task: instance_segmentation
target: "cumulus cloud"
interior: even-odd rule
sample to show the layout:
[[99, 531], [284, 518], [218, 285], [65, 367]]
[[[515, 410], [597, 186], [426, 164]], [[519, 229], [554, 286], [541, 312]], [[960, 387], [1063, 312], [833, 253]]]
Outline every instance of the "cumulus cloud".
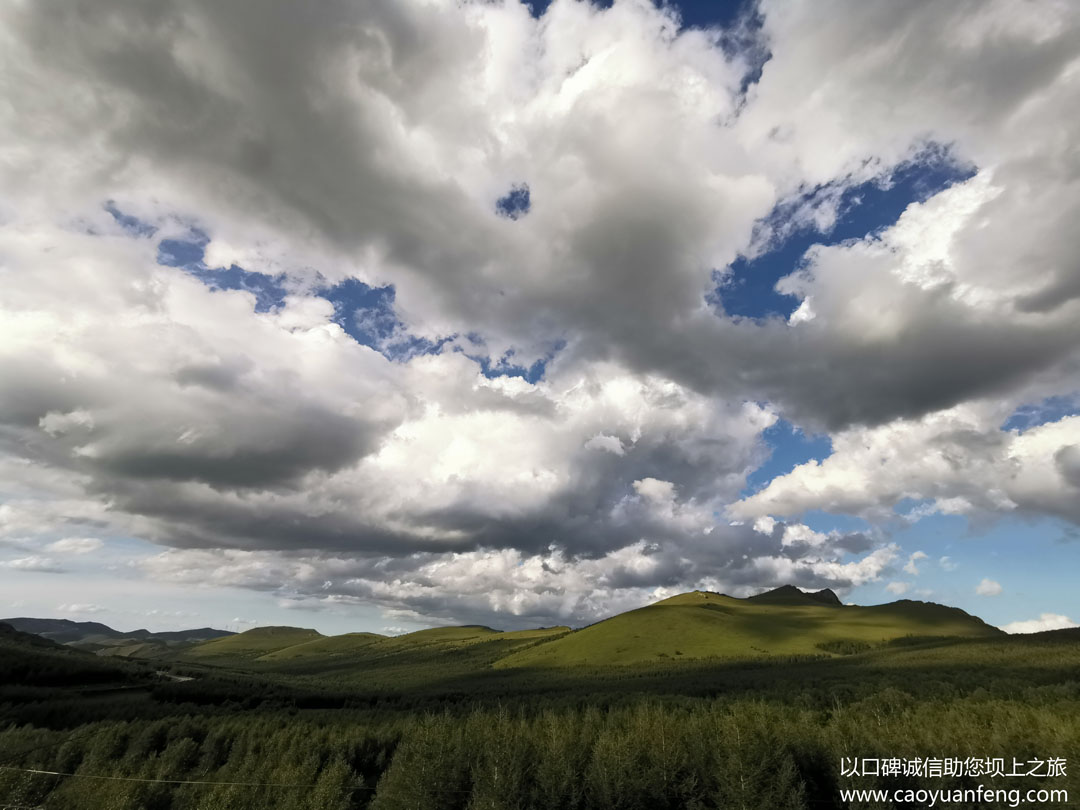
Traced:
[[1001, 629], [1010, 634], [1018, 634], [1035, 633], [1054, 630], [1073, 628], [1080, 626], [1065, 615], [1050, 613], [1042, 613], [1038, 619], [1015, 621], [1002, 626]]
[[1010, 410], [1007, 403], [981, 401], [944, 410], [916, 420], [899, 420], [883, 426], [851, 428], [833, 435], [833, 454], [822, 462], [812, 461], [772, 480], [764, 489], [732, 505], [731, 513], [743, 519], [765, 514], [795, 516], [812, 509], [859, 514], [877, 520], [889, 518], [902, 500], [913, 498], [924, 499], [933, 506], [921, 513], [1057, 515], [1074, 522], [1080, 521], [1080, 490], [1070, 478], [1064, 461], [1080, 438], [1080, 417], [1069, 416], [1019, 432], [998, 429]]
[[917, 562], [923, 559], [927, 559], [928, 555], [922, 551], [916, 551], [909, 556], [908, 560], [903, 569], [905, 573], [915, 576], [919, 575], [920, 572], [917, 566]]
[[911, 583], [900, 581], [892, 581], [885, 586], [886, 590], [891, 593], [897, 595], [902, 595], [908, 592], [911, 587]]
[[998, 582], [984, 577], [975, 589], [976, 594], [983, 596], [988, 596], [992, 597], [1000, 595], [1003, 591], [1002, 587]]
[[715, 529], [703, 542], [658, 544], [639, 541], [587, 559], [555, 546], [531, 554], [514, 549], [415, 554], [402, 558], [284, 554], [280, 552], [225, 550], [169, 550], [140, 562], [141, 570], [158, 579], [205, 587], [236, 585], [269, 592], [288, 592], [282, 606], [313, 608], [345, 604], [379, 604], [399, 619], [496, 624], [501, 627], [523, 627], [554, 623], [585, 624], [695, 586], [745, 596], [791, 581], [809, 588], [833, 588], [844, 592], [878, 578], [896, 556], [896, 547], [886, 546], [845, 562], [827, 548], [814, 555], [792, 556], [776, 541], [763, 548], [747, 544], [748, 531], [738, 527]]
[[[11, 123], [7, 152], [20, 158], [11, 181], [21, 192], [47, 160], [78, 156], [62, 192], [149, 188], [201, 219], [218, 248], [215, 261], [264, 265], [284, 242], [273, 268], [318, 267], [322, 273], [395, 284], [401, 317], [415, 334], [481, 333], [491, 345], [534, 356], [567, 337], [579, 353], [614, 355], [637, 370], [661, 371], [702, 390], [749, 387], [829, 426], [917, 415], [1015, 381], [1058, 362], [1077, 345], [1076, 296], [1055, 295], [1053, 308], [1024, 300], [1075, 283], [1070, 236], [1077, 198], [1063, 179], [1070, 152], [1057, 134], [1075, 94], [1076, 14], [1049, 2], [1013, 9], [1005, 37], [996, 4], [900, 9], [876, 2], [848, 14], [839, 0], [827, 15], [814, 3], [763, 4], [761, 37], [773, 55], [747, 94], [742, 87], [754, 64], [699, 31], [678, 32], [671, 15], [645, 2], [619, 2], [607, 11], [568, 1], [554, 3], [539, 22], [520, 4], [334, 4], [319, 14], [296, 15], [286, 6], [162, 4], [137, 11], [108, 0], [83, 0], [55, 15], [31, 3], [8, 12]], [[746, 249], [754, 223], [804, 188], [883, 177], [924, 150], [929, 135], [981, 169], [976, 178], [911, 209], [881, 237], [818, 251], [785, 288], [813, 302], [814, 318], [794, 329], [782, 322], [753, 325], [718, 318], [701, 303], [713, 273]], [[497, 217], [493, 201], [521, 179], [531, 188], [532, 208], [516, 222]], [[625, 128], [617, 112], [630, 107], [643, 125]], [[265, 63], [266, 53], [288, 54], [285, 62]], [[99, 133], [89, 152], [83, 132]]]
[[[427, 620], [585, 621], [679, 588], [748, 589], [787, 582], [842, 590], [880, 578], [900, 552], [879, 532], [850, 534], [812, 530], [800, 516], [817, 508], [888, 524], [900, 503], [918, 502], [906, 515], [1052, 515], [1080, 523], [1080, 417], [1067, 415], [1023, 431], [1000, 428], [1015, 407], [1073, 390], [1080, 361], [1080, 198], [1074, 172], [1080, 17], [1067, 3], [764, 2], [745, 48], [712, 31], [680, 29], [674, 11], [640, 0], [620, 0], [607, 9], [558, 0], [537, 20], [521, 2], [330, 2], [302, 12], [289, 2], [208, 4], [76, 0], [68, 4], [14, 3], [0, 12], [0, 174], [7, 197], [0, 214], [0, 473], [11, 485], [0, 508], [2, 534], [58, 555], [93, 552], [96, 536], [134, 536], [166, 547], [137, 568], [150, 576], [269, 590], [291, 608], [351, 599]], [[906, 209], [897, 222], [863, 238], [813, 247], [777, 286], [793, 300], [792, 318], [730, 318], [724, 303], [735, 259], [760, 255], [798, 229], [829, 233], [846, 191], [931, 160], [962, 168], [967, 179]], [[768, 457], [762, 433], [781, 417], [830, 434], [834, 451], [746, 494], [747, 475]], [[205, 263], [251, 281], [223, 290], [187, 268], [159, 265], [172, 240], [198, 240]], [[329, 290], [344, 281], [392, 291], [390, 310], [343, 312]], [[527, 186], [531, 205], [513, 218], [498, 215], [496, 200]], [[8, 570], [57, 570], [43, 554], [1, 563]], [[492, 377], [491, 369], [540, 361], [541, 375]], [[268, 303], [252, 291], [256, 272], [280, 292]], [[364, 346], [352, 337], [358, 328], [379, 333]]]

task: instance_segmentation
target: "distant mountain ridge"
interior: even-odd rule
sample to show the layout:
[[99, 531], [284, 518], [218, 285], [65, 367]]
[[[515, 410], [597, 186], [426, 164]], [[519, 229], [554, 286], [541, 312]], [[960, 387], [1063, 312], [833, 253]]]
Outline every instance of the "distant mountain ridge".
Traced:
[[144, 629], [129, 631], [119, 631], [102, 623], [90, 621], [75, 621], [67, 619], [18, 617], [0, 619], [0, 623], [5, 624], [20, 632], [34, 634], [58, 643], [74, 645], [85, 644], [98, 644], [109, 641], [130, 640], [136, 642], [156, 642], [164, 644], [185, 642], [194, 643], [235, 635], [233, 632], [206, 627], [187, 630], [155, 632]]

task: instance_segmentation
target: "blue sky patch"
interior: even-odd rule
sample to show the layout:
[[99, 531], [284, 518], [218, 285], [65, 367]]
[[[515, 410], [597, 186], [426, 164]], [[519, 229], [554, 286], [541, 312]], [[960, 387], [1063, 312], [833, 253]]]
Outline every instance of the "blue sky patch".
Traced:
[[1001, 430], [1017, 430], [1022, 433], [1026, 430], [1044, 424], [1057, 421], [1068, 416], [1080, 415], [1080, 396], [1076, 395], [1069, 396], [1055, 396], [1049, 397], [1037, 403], [1024, 405], [1018, 408], [1001, 426]]
[[243, 290], [255, 295], [255, 311], [261, 313], [269, 311], [281, 306], [287, 293], [282, 284], [284, 276], [273, 276], [255, 271], [250, 271], [234, 265], [227, 268], [210, 268], [200, 267], [187, 270], [193, 275], [199, 278], [213, 290]]
[[832, 453], [831, 439], [826, 435], [808, 435], [788, 421], [781, 419], [765, 430], [761, 436], [773, 450], [768, 460], [748, 476], [742, 495], [746, 497], [760, 490], [776, 477], [790, 472], [796, 467], [811, 460], [822, 461]]
[[256, 271], [250, 271], [235, 265], [225, 268], [211, 268], [204, 265], [205, 248], [210, 238], [199, 229], [193, 229], [188, 239], [165, 239], [158, 244], [158, 264], [182, 269], [197, 278], [213, 290], [242, 290], [251, 293], [256, 298], [255, 311], [260, 313], [269, 311], [282, 305], [287, 292], [283, 285], [284, 275], [273, 276]]
[[[889, 580], [910, 582], [910, 590], [899, 597], [936, 601], [965, 609], [996, 625], [1019, 619], [1031, 619], [1043, 612], [1061, 612], [1061, 606], [1074, 602], [1075, 586], [1069, 578], [1050, 578], [1046, 576], [1045, 558], [1054, 553], [1058, 566], [1071, 571], [1080, 563], [1080, 543], [1062, 545], [1061, 538], [1070, 525], [1056, 518], [1005, 518], [991, 526], [973, 527], [964, 516], [936, 514], [898, 529], [889, 537], [903, 549], [894, 562], [892, 576], [855, 588], [848, 598], [863, 604], [893, 601], [898, 596], [883, 590]], [[992, 579], [1002, 585], [1004, 597], [977, 596], [975, 589], [983, 578]], [[917, 562], [918, 576], [902, 570], [910, 554], [921, 550], [929, 557]], [[942, 565], [941, 557], [948, 557], [948, 567]], [[1016, 554], [1017, 547], [1026, 553]]]
[[503, 376], [520, 377], [531, 383], [535, 383], [542, 379], [546, 370], [548, 359], [538, 359], [527, 367], [513, 362], [513, 351], [493, 362], [489, 357], [468, 355], [481, 366], [481, 371], [484, 376], [490, 379]]
[[531, 206], [530, 190], [527, 184], [517, 184], [503, 197], [496, 201], [496, 211], [499, 215], [515, 220], [527, 214]]
[[[512, 349], [493, 361], [487, 354], [473, 354], [459, 348], [468, 357], [480, 365], [482, 374], [489, 379], [506, 376], [515, 377], [520, 377], [533, 385], [543, 379], [548, 364], [566, 345], [565, 341], [559, 339], [544, 357], [537, 359], [527, 366], [515, 361], [515, 354]], [[479, 347], [485, 347], [485, 342], [481, 336], [474, 333], [467, 336], [471, 342]]]
[[862, 532], [869, 532], [872, 528], [871, 524], [863, 518], [845, 514], [836, 514], [820, 510], [810, 510], [800, 518], [801, 522], [814, 531], [824, 533], [835, 531], [845, 534], [850, 534]]
[[915, 510], [932, 505], [936, 500], [932, 498], [922, 498], [904, 497], [894, 505], [893, 510], [896, 514], [903, 516], [908, 514]]
[[356, 279], [347, 279], [337, 284], [320, 289], [316, 292], [334, 305], [335, 314], [334, 321], [359, 344], [375, 349], [392, 361], [401, 361], [420, 354], [437, 353], [454, 335], [434, 341], [408, 334], [395, 312], [396, 289], [391, 285], [379, 287], [368, 285]]
[[[706, 297], [712, 305], [732, 316], [758, 319], [772, 316], [789, 317], [799, 304], [796, 297], [779, 293], [775, 289], [776, 282], [799, 269], [807, 249], [816, 244], [834, 245], [848, 240], [864, 238], [894, 224], [910, 204], [924, 201], [956, 183], [969, 179], [976, 172], [972, 166], [959, 164], [944, 147], [930, 147], [914, 160], [900, 166], [887, 178], [860, 184], [841, 190], [836, 222], [826, 235], [809, 226], [790, 233], [787, 238], [763, 254], [752, 259], [741, 257], [731, 264], [729, 274], [717, 271], [713, 276], [718, 286]], [[762, 224], [766, 227], [778, 227], [788, 222], [795, 210], [804, 203], [821, 202], [826, 196], [838, 192], [834, 186], [815, 188], [799, 199], [778, 206]]]
[[[399, 325], [394, 309], [395, 291], [392, 286], [374, 287], [354, 279], [347, 279], [339, 283], [319, 289], [316, 294], [332, 302], [335, 312], [334, 321], [357, 342], [372, 347], [389, 338]], [[360, 318], [361, 313], [367, 317]]]
[[183, 269], [191, 269], [200, 266], [204, 267], [205, 248], [209, 241], [207, 234], [194, 227], [187, 239], [165, 239], [160, 242], [158, 248], [158, 263], [166, 266], [179, 267]]
[[[693, 27], [727, 26], [731, 24], [743, 10], [752, 4], [747, 0], [683, 0], [683, 2], [674, 2], [666, 4], [678, 8], [684, 28]], [[551, 0], [526, 0], [533, 16], [537, 18], [543, 15], [551, 4]], [[602, 8], [610, 8], [613, 0], [592, 0], [592, 5]]]

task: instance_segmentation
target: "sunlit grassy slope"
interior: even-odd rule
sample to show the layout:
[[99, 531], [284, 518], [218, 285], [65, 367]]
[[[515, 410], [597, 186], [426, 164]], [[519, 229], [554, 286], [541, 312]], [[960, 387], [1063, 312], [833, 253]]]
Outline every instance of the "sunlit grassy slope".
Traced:
[[431, 682], [454, 677], [464, 677], [489, 669], [499, 660], [515, 650], [542, 643], [570, 632], [567, 626], [501, 633], [488, 627], [465, 626], [429, 629], [394, 637], [369, 636], [361, 639], [362, 633], [331, 637], [280, 650], [253, 660], [251, 664], [260, 670], [319, 678], [330, 677], [367, 685], [377, 684], [398, 686]]
[[239, 658], [256, 658], [277, 651], [325, 638], [315, 630], [291, 627], [273, 626], [256, 628], [245, 632], [195, 645], [185, 650], [180, 656], [185, 659], [196, 660], [205, 660]]
[[125, 640], [119, 643], [101, 644], [95, 651], [98, 656], [106, 657], [148, 659], [169, 657], [174, 650], [167, 645], [159, 642], [133, 642], [129, 640]]
[[620, 666], [706, 659], [745, 659], [771, 656], [826, 655], [864, 651], [888, 641], [906, 637], [991, 638], [1002, 632], [961, 610], [936, 604], [904, 600], [884, 605], [864, 607], [842, 605], [831, 591], [806, 593], [789, 586], [746, 599], [705, 592], [685, 593], [575, 631], [561, 627], [503, 633], [483, 626], [434, 628], [394, 637], [361, 632], [325, 638], [313, 630], [265, 627], [198, 645], [180, 654], [185, 660], [228, 665], [248, 662], [262, 670], [313, 676], [325, 674], [375, 682], [464, 676], [484, 670]]
[[483, 640], [493, 636], [503, 637], [507, 636], [487, 627], [475, 626], [457, 626], [429, 629], [392, 637], [371, 633], [353, 633], [328, 637], [320, 637], [310, 641], [274, 651], [258, 658], [260, 662], [279, 663], [304, 659], [313, 660], [342, 657], [380, 658], [401, 651], [413, 651], [424, 648], [453, 648]]
[[315, 659], [348, 655], [387, 637], [375, 633], [357, 632], [337, 636], [321, 637], [271, 652], [259, 657], [259, 661], [286, 661], [300, 659]]
[[990, 637], [1002, 632], [958, 609], [908, 600], [872, 607], [845, 606], [786, 587], [752, 599], [738, 599], [714, 593], [696, 592], [684, 594], [622, 614], [547, 643], [514, 652], [495, 663], [496, 667], [556, 667], [586, 665], [621, 665], [707, 657], [738, 658], [777, 655], [823, 654], [821, 644], [831, 642], [874, 644], [906, 636]]
[[404, 656], [411, 659], [422, 653], [446, 653], [470, 649], [489, 654], [494, 650], [502, 651], [548, 639], [569, 632], [568, 627], [558, 627], [506, 632], [497, 631], [487, 627], [474, 625], [436, 628], [390, 637], [369, 633], [352, 633], [338, 636], [324, 637], [276, 650], [261, 656], [256, 660], [267, 663], [303, 662], [345, 657], [350, 659], [367, 661]]

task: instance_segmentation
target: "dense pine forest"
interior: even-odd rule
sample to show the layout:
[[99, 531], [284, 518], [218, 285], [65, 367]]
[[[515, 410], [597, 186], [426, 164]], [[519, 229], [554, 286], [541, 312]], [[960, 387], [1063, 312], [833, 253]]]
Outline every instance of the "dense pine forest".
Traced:
[[13, 632], [0, 639], [0, 807], [88, 810], [187, 810], [399, 808], [762, 808], [870, 807], [840, 800], [842, 787], [984, 787], [1080, 789], [1072, 772], [1062, 777], [844, 776], [842, 757], [1000, 757], [1006, 761], [1078, 756], [1080, 742], [1080, 638], [1066, 631], [1022, 638], [906, 639], [848, 653], [755, 660], [660, 661], [651, 665], [499, 670], [483, 663], [439, 665], [430, 651], [415, 651], [409, 677], [403, 677], [407, 662], [396, 658], [363, 671], [294, 659], [268, 670], [238, 658], [226, 664], [105, 659]]

